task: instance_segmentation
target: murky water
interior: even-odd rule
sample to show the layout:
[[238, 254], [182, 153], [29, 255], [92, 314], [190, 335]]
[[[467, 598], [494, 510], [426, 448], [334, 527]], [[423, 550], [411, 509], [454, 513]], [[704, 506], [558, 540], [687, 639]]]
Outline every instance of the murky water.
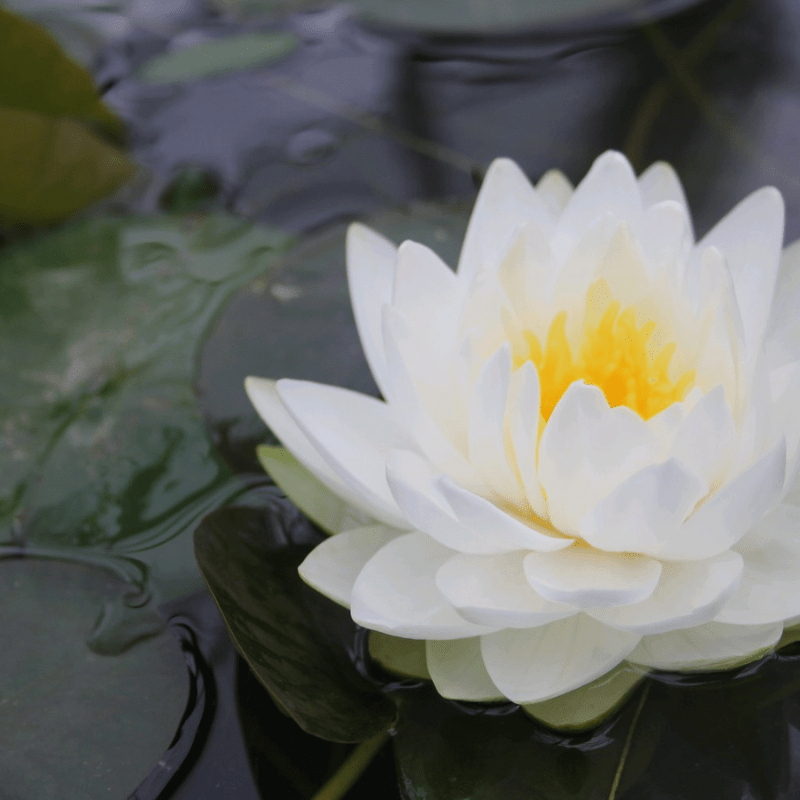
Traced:
[[[663, 157], [682, 175], [699, 234], [755, 187], [774, 183], [787, 201], [786, 241], [800, 236], [800, 7], [792, 0], [603, 3], [597, 16], [519, 23], [519, 4], [506, 3], [506, 30], [488, 33], [482, 12], [451, 36], [432, 18], [414, 17], [414, 3], [370, 4], [362, 16], [339, 7], [244, 6], [238, 19], [196, 3], [182, 3], [169, 24], [161, 17], [100, 49], [93, 70], [107, 102], [127, 123], [131, 152], [148, 171], [105, 208], [123, 216], [110, 222], [83, 222], [6, 250], [0, 297], [3, 341], [16, 343], [0, 356], [0, 368], [19, 379], [3, 406], [1, 456], [8, 490], [0, 494], [0, 572], [8, 599], [0, 607], [24, 610], [0, 617], [0, 640], [12, 643], [0, 680], [0, 746], [0, 798], [133, 797], [137, 800], [310, 797], [348, 751], [304, 734], [280, 713], [237, 656], [194, 564], [191, 533], [203, 514], [228, 503], [253, 503], [261, 492], [274, 495], [253, 454], [267, 434], [241, 390], [245, 374], [302, 377], [376, 393], [355, 336], [344, 280], [343, 222], [363, 216], [395, 238], [423, 240], [453, 263], [472, 196], [490, 159], [510, 155], [534, 178], [554, 165], [578, 180], [596, 155], [609, 147], [624, 150], [638, 170]], [[789, 653], [739, 681], [770, 681], [790, 699], [766, 712], [753, 694], [760, 761], [743, 756], [746, 730], [723, 759], [697, 762], [708, 774], [672, 779], [662, 762], [657, 782], [683, 798], [737, 768], [750, 796], [774, 798], [796, 779], [798, 707], [790, 686], [795, 657]], [[441, 748], [454, 768], [467, 769], [457, 749], [480, 729], [490, 738], [507, 707], [465, 717], [453, 704], [423, 704], [427, 690], [409, 688], [398, 759], [401, 769], [433, 793], [438, 779], [414, 773], [419, 748]], [[641, 730], [686, 763], [703, 738], [684, 729], [663, 684], [655, 683]], [[564, 746], [563, 797], [605, 769], [597, 742], [616, 742], [615, 719], [587, 740]], [[392, 755], [386, 749], [353, 790], [352, 798], [399, 797]], [[258, 55], [247, 65], [213, 64], [215, 50], [176, 65], [174, 57], [242, 33]], [[521, 722], [506, 729], [510, 750], [524, 740], [536, 759], [554, 743]], [[714, 688], [688, 689], [683, 702], [721, 720], [725, 710]], [[657, 797], [635, 766], [620, 798]], [[129, 217], [174, 213], [166, 222]], [[175, 79], [181, 68], [202, 77]]]

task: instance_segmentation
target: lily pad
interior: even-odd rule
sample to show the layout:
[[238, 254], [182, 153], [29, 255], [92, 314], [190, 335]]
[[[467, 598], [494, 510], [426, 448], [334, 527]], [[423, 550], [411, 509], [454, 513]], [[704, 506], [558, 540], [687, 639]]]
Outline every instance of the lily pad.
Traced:
[[[343, 642], [330, 638], [340, 628], [354, 637], [355, 627], [346, 611], [308, 589], [298, 576], [297, 568], [310, 549], [291, 542], [307, 522], [288, 504], [258, 509], [236, 508], [221, 509], [205, 518], [195, 532], [196, 555], [204, 577], [240, 653], [279, 706], [307, 732], [332, 741], [351, 742], [363, 741], [393, 726], [396, 711], [393, 702], [360, 681]], [[316, 604], [317, 613], [308, 604]]]
[[120, 580], [101, 569], [34, 559], [0, 561], [0, 619], [2, 654], [0, 673], [0, 767], [3, 800], [60, 800], [66, 797], [97, 798], [126, 797], [135, 789], [168, 747], [177, 730], [187, 701], [188, 679], [183, 653], [177, 640], [168, 632], [140, 643], [121, 656], [111, 658], [95, 654], [84, 644], [100, 606], [124, 588]]
[[139, 76], [142, 80], [153, 83], [179, 82], [231, 73], [276, 62], [284, 58], [296, 49], [298, 42], [297, 37], [288, 32], [279, 31], [261, 34], [257, 33], [244, 34], [208, 41], [175, 49], [146, 62], [139, 71]]
[[195, 350], [208, 324], [231, 292], [269, 269], [277, 254], [292, 241], [286, 235], [224, 216], [190, 219], [129, 219], [86, 222], [33, 241], [5, 248], [0, 259], [0, 426], [0, 468], [4, 477], [0, 493], [0, 555], [23, 550], [106, 564], [148, 595], [158, 594], [162, 600], [201, 586], [192, 551], [191, 530], [202, 516], [239, 495], [248, 486], [218, 458], [197, 411], [192, 384]]

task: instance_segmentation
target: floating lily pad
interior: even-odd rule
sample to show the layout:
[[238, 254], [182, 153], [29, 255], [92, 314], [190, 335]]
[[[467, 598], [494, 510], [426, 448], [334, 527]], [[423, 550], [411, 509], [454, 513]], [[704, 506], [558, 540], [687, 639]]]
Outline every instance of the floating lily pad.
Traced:
[[138, 644], [123, 655], [111, 658], [93, 653], [85, 644], [100, 607], [124, 589], [121, 580], [97, 568], [32, 559], [0, 561], [0, 640], [2, 644], [0, 675], [0, 770], [3, 800], [60, 800], [67, 797], [90, 799], [128, 797], [167, 749], [178, 728], [187, 700], [188, 680], [185, 661], [178, 641], [168, 632]]
[[107, 564], [135, 584], [168, 598], [201, 586], [192, 551], [191, 530], [202, 516], [240, 494], [247, 486], [217, 457], [196, 408], [192, 382], [195, 351], [208, 324], [231, 292], [269, 269], [275, 257], [291, 241], [286, 235], [224, 216], [192, 219], [137, 219], [88, 222], [3, 250], [0, 267], [0, 435], [0, 541], [9, 553], [24, 549]]
[[139, 72], [139, 76], [142, 80], [153, 83], [179, 82], [226, 74], [269, 64], [281, 60], [296, 49], [298, 42], [297, 37], [288, 32], [278, 32], [242, 34], [208, 41], [175, 49], [152, 59], [144, 64]]
[[346, 650], [346, 641], [331, 638], [340, 628], [353, 637], [356, 630], [347, 611], [314, 593], [301, 580], [296, 570], [311, 548], [291, 543], [307, 522], [288, 504], [261, 509], [235, 508], [222, 509], [205, 518], [195, 532], [196, 555], [205, 579], [224, 618], [235, 645], [278, 705], [294, 718], [304, 731], [333, 741], [346, 742], [361, 741], [388, 729], [395, 720], [395, 706], [389, 699], [360, 682]]

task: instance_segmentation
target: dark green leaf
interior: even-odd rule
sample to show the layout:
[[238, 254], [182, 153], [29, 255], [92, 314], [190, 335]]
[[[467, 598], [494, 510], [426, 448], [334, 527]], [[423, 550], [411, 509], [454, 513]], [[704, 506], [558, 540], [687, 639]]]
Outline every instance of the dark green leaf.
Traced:
[[[307, 732], [336, 742], [359, 742], [391, 727], [396, 709], [390, 700], [360, 682], [344, 648], [337, 647], [330, 635], [340, 626], [354, 632], [348, 613], [304, 586], [296, 570], [310, 548], [289, 543], [295, 528], [309, 524], [288, 504], [282, 508], [247, 509], [234, 507], [217, 511], [205, 518], [195, 531], [195, 549], [200, 568], [240, 653], [279, 705]], [[317, 614], [307, 603], [317, 603]]]

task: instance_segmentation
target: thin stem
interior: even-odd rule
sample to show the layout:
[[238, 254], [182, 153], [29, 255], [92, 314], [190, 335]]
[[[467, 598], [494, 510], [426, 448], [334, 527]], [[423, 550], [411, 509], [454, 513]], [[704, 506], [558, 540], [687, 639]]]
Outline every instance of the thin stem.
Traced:
[[611, 788], [609, 793], [608, 800], [615, 800], [623, 772], [632, 743], [633, 735], [641, 713], [650, 690], [651, 683], [649, 679], [644, 688], [639, 702], [633, 717], [623, 748], [618, 766], [614, 776]]
[[389, 739], [389, 732], [383, 732], [358, 745], [339, 768], [310, 800], [341, 800], [362, 774]]

